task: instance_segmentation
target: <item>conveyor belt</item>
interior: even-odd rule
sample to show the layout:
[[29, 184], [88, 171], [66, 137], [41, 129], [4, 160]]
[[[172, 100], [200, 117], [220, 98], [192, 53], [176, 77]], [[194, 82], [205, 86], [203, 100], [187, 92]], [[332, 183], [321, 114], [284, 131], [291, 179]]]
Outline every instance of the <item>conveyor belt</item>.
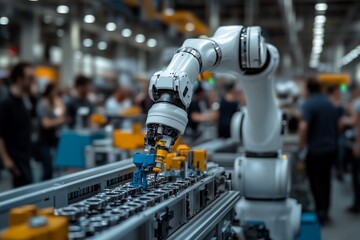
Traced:
[[87, 198], [97, 194], [101, 192], [105, 189], [114, 186], [127, 182], [132, 178], [132, 173], [135, 169], [135, 167], [132, 163], [132, 159], [127, 159], [118, 162], [95, 168], [86, 170], [55, 179], [9, 191], [0, 194], [0, 229], [5, 228], [8, 224], [8, 213], [11, 208], [13, 208], [28, 204], [36, 204], [39, 208], [51, 207], [60, 208]]

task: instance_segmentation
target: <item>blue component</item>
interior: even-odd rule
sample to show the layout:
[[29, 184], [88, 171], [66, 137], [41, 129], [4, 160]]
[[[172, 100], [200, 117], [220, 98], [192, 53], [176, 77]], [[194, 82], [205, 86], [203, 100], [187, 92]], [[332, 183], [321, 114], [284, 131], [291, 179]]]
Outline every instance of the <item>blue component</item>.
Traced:
[[57, 148], [55, 160], [55, 166], [58, 168], [73, 168], [71, 167], [80, 168], [86, 168], [85, 148], [93, 143], [94, 140], [103, 139], [105, 138], [105, 133], [102, 131], [88, 131], [66, 130], [61, 133], [60, 140]]
[[296, 240], [320, 240], [321, 238], [321, 232], [320, 225], [315, 214], [310, 212], [304, 212], [306, 213], [302, 213], [301, 220], [301, 227], [299, 235], [296, 238]]
[[140, 186], [144, 189], [148, 189], [147, 178], [147, 171], [151, 168], [155, 166], [155, 162], [156, 156], [155, 154], [151, 154], [135, 153], [133, 157], [133, 163], [135, 164], [136, 168], [135, 172], [133, 174], [133, 180], [131, 183], [132, 186]]

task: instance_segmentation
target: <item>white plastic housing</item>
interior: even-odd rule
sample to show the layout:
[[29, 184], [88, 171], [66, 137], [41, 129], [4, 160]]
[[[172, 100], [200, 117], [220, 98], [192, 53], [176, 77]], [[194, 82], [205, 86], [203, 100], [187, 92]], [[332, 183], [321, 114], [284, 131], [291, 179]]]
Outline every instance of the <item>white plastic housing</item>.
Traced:
[[240, 157], [235, 160], [232, 178], [233, 189], [240, 191], [241, 194], [247, 198], [256, 199], [274, 200], [287, 198], [290, 190], [290, 166], [288, 158], [252, 158]]
[[174, 105], [165, 103], [155, 103], [151, 108], [148, 113], [148, 116], [146, 121], [146, 125], [151, 124], [161, 124], [166, 126], [170, 126], [180, 132], [180, 134], [183, 134], [185, 130], [188, 120], [187, 116], [187, 112], [180, 108]]
[[269, 229], [271, 239], [282, 240], [294, 240], [300, 229], [301, 217], [301, 205], [297, 203], [295, 199], [287, 199], [283, 201], [250, 201], [243, 198], [235, 205], [236, 214], [236, 218], [245, 224], [250, 221], [262, 222], [265, 223], [266, 228]]

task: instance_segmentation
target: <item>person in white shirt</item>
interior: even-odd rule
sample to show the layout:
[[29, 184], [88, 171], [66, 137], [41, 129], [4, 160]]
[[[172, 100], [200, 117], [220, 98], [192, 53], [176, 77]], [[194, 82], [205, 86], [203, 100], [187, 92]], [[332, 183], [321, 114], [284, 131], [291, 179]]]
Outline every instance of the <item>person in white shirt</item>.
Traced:
[[105, 104], [105, 110], [107, 115], [110, 116], [117, 116], [121, 115], [123, 111], [131, 107], [132, 103], [130, 97], [130, 93], [129, 89], [118, 87], [114, 92], [112, 96], [108, 98]]

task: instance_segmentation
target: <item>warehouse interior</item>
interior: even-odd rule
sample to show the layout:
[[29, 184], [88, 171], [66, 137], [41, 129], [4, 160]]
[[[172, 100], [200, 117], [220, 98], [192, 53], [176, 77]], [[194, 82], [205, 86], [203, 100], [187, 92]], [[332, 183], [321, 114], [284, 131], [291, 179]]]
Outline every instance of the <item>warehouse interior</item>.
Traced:
[[154, 239], [325, 240], [357, 239], [360, 234], [360, 33], [360, 1], [356, 0], [41, 0], [0, 0], [0, 239], [8, 240], [47, 239]]

